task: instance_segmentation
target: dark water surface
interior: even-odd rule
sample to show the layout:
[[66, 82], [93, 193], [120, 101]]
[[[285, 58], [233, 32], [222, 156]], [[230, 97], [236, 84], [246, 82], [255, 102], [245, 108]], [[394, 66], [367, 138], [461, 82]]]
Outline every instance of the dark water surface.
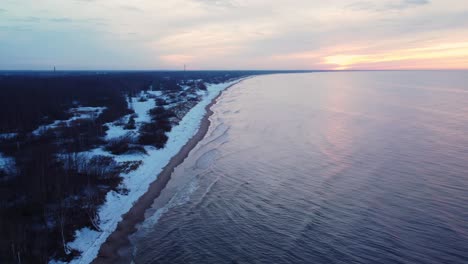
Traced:
[[212, 125], [207, 135], [178, 168], [161, 196], [147, 213], [147, 219], [132, 238], [136, 263], [468, 263], [468, 72], [354, 72], [275, 75], [255, 77], [235, 86], [225, 93], [213, 108]]

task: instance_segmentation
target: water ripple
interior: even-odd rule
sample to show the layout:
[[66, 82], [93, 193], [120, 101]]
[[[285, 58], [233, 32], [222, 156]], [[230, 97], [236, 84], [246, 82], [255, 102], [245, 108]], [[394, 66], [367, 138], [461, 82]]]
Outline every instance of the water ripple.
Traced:
[[468, 116], [466, 104], [468, 100], [468, 73], [460, 72], [350, 72], [262, 76], [246, 81], [224, 94], [213, 109], [212, 126], [207, 136], [176, 171], [169, 185], [175, 190], [166, 205], [148, 218], [137, 233], [135, 263], [409, 263], [468, 263]]

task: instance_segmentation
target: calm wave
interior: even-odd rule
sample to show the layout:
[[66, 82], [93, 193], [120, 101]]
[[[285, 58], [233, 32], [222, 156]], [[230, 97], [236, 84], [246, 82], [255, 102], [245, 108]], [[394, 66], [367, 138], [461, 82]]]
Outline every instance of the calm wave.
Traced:
[[147, 213], [147, 218], [133, 238], [135, 263], [468, 263], [468, 72], [351, 72], [274, 75], [251, 78], [227, 91], [213, 108], [212, 124], [208, 133], [183, 164], [177, 168], [167, 187]]

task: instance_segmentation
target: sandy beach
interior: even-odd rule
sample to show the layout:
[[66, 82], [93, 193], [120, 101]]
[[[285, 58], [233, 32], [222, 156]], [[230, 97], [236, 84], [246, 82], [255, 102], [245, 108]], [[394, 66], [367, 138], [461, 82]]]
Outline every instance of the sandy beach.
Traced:
[[245, 78], [229, 86], [215, 98], [205, 107], [206, 113], [202, 119], [198, 130], [195, 134], [170, 161], [163, 169], [156, 179], [149, 187], [147, 192], [142, 196], [138, 200], [128, 212], [122, 216], [122, 221], [119, 222], [116, 229], [107, 239], [105, 243], [101, 245], [98, 255], [91, 263], [129, 263], [131, 256], [123, 252], [130, 246], [129, 236], [137, 230], [136, 226], [144, 220], [145, 211], [151, 206], [153, 202], [160, 194], [170, 179], [174, 169], [183, 162], [190, 152], [206, 134], [210, 125], [209, 117], [213, 114], [210, 107], [215, 104], [224, 91], [248, 78]]

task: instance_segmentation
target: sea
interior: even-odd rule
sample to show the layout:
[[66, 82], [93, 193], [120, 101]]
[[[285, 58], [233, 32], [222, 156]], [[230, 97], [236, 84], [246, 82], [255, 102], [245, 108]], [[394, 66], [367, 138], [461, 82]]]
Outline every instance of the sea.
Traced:
[[147, 211], [145, 220], [131, 238], [133, 263], [399, 263], [468, 263], [468, 71], [353, 71], [269, 75], [250, 78], [228, 89], [212, 108], [211, 124], [207, 134], [192, 151], [184, 162], [176, 168], [167, 186]]

